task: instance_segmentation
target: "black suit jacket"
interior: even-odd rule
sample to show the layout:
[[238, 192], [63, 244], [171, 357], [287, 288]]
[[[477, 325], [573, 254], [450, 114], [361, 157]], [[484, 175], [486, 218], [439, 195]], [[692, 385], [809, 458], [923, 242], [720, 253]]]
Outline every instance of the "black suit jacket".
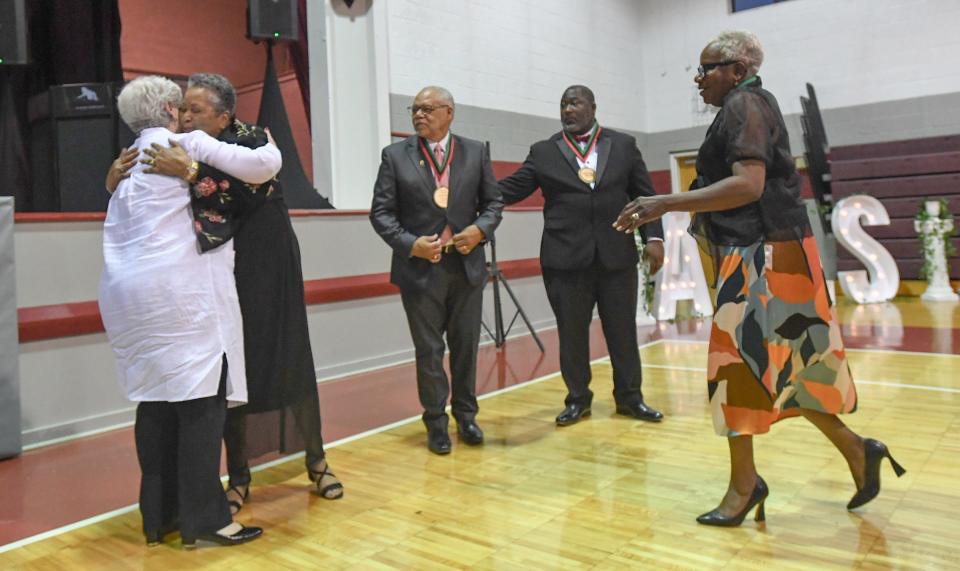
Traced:
[[[578, 179], [579, 166], [573, 152], [564, 141], [561, 132], [532, 145], [528, 157], [515, 173], [500, 181], [504, 200], [508, 205], [522, 200], [540, 187], [544, 197], [544, 228], [541, 246], [541, 267], [563, 270], [580, 270], [589, 268], [597, 257], [604, 268], [612, 270], [636, 266], [639, 260], [633, 236], [615, 230], [612, 225], [628, 201], [639, 196], [650, 196], [654, 194], [653, 186], [634, 137], [608, 129], [603, 128], [597, 140], [598, 159], [595, 189]], [[642, 226], [641, 233], [645, 241], [651, 237], [664, 237], [660, 220]]]
[[[374, 190], [370, 218], [376, 231], [393, 250], [391, 269], [391, 281], [403, 290], [413, 291], [426, 289], [433, 272], [444, 270], [427, 260], [410, 256], [416, 238], [424, 235], [439, 234], [448, 223], [454, 234], [475, 223], [490, 240], [501, 219], [503, 204], [500, 191], [493, 173], [488, 153], [483, 143], [451, 134], [455, 146], [451, 160], [450, 191], [447, 208], [443, 209], [434, 204], [433, 195], [436, 186], [430, 166], [420, 147], [417, 135], [385, 147]], [[488, 278], [483, 248], [478, 246], [462, 260], [468, 280], [475, 285], [482, 283]], [[461, 255], [456, 252], [443, 255]]]

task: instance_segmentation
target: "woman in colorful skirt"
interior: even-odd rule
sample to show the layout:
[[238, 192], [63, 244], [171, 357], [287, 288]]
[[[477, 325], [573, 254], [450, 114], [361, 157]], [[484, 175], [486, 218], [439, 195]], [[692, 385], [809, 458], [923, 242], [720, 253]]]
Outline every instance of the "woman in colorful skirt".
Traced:
[[752, 436], [768, 432], [771, 424], [781, 419], [801, 415], [817, 427], [845, 457], [857, 489], [846, 508], [859, 508], [880, 493], [880, 462], [887, 457], [899, 477], [903, 472], [882, 442], [857, 435], [836, 416], [856, 411], [857, 396], [813, 235], [800, 194], [801, 184], [789, 146], [787, 130], [775, 97], [764, 89], [757, 73], [764, 55], [756, 35], [743, 31], [722, 32], [704, 47], [695, 79], [704, 102], [720, 108], [698, 153], [694, 192], [638, 198], [626, 206], [614, 226], [628, 232], [671, 211], [695, 212], [691, 232], [710, 248], [717, 276], [716, 307], [710, 339], [707, 374], [709, 401], [715, 431], [728, 439], [731, 462], [730, 483], [719, 507], [696, 518], [702, 525], [739, 526], [748, 512], [756, 506], [756, 521], [764, 521], [764, 502], [770, 490], [755, 468]]

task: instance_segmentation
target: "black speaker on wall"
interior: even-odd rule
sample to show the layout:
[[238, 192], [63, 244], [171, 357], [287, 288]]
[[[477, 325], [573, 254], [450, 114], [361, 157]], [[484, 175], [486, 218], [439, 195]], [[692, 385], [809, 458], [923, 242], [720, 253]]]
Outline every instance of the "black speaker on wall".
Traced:
[[298, 31], [298, 13], [297, 0], [248, 0], [248, 37], [252, 39], [263, 39], [279, 41], [295, 41], [299, 40]]
[[27, 27], [24, 0], [0, 0], [0, 65], [24, 65], [28, 63], [27, 42]]
[[118, 151], [121, 135], [112, 84], [104, 83], [53, 85], [48, 91], [32, 97], [28, 104], [30, 127], [30, 158], [33, 177], [33, 211], [93, 212], [106, 210], [110, 198], [104, 187], [105, 176]]

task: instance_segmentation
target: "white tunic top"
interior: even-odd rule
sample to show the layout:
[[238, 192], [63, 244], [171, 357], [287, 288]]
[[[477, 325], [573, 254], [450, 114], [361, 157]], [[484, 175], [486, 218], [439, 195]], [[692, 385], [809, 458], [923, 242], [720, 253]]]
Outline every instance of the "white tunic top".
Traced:
[[[227, 398], [232, 404], [246, 403], [247, 397], [241, 316], [234, 278], [234, 250], [232, 241], [201, 256], [196, 240], [187, 183], [180, 179], [142, 172], [147, 166], [138, 163], [111, 198], [105, 222], [103, 241], [105, 266], [99, 289], [99, 305], [104, 326], [115, 355], [120, 385], [130, 401], [183, 401], [212, 396], [218, 392], [223, 354], [228, 359]], [[141, 150], [156, 142], [167, 147], [169, 138], [175, 139], [194, 160], [201, 161], [247, 182], [260, 184], [274, 177], [282, 165], [279, 150], [272, 144], [253, 149], [222, 143], [199, 130], [186, 134], [175, 134], [164, 128], [143, 129], [135, 144]]]

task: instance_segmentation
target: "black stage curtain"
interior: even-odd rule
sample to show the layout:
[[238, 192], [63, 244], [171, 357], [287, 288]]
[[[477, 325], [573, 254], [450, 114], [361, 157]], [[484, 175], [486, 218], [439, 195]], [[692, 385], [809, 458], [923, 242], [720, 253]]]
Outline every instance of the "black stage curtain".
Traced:
[[299, 157], [281, 92], [272, 55], [272, 49], [267, 47], [267, 62], [263, 86], [261, 102], [257, 124], [263, 127], [269, 127], [283, 157], [283, 164], [279, 175], [283, 190], [284, 200], [289, 208], [318, 209], [333, 208], [332, 204], [314, 188], [306, 175]]
[[27, 22], [29, 38], [30, 66], [0, 66], [0, 148], [0, 195], [15, 196], [17, 211], [31, 210], [31, 194], [28, 157], [29, 131], [27, 104], [30, 97], [47, 90], [49, 86], [73, 83], [90, 83], [123, 82], [120, 51], [120, 14], [118, 0], [32, 0], [27, 3]]

